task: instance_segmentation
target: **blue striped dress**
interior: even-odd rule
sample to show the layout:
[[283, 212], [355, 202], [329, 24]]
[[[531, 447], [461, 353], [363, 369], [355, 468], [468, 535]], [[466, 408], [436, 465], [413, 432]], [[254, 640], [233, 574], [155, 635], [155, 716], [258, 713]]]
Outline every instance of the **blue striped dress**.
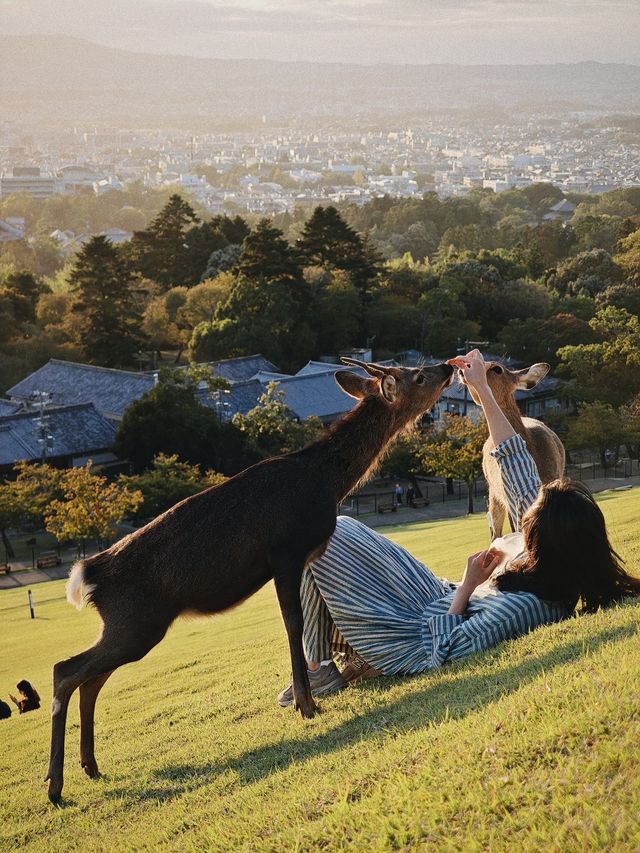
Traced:
[[[336, 629], [344, 640], [370, 664], [386, 675], [419, 673], [492, 646], [504, 640], [525, 634], [540, 625], [562, 620], [570, 614], [564, 606], [542, 600], [529, 592], [501, 592], [488, 582], [475, 589], [463, 615], [448, 614], [457, 585], [435, 575], [406, 550], [354, 519], [340, 515], [335, 531], [324, 554], [308, 566], [302, 577], [301, 594], [304, 617], [304, 644], [307, 661], [329, 660], [332, 653], [332, 636]], [[523, 439], [517, 433], [491, 451], [500, 467], [511, 516], [519, 527], [522, 516], [536, 498], [540, 485], [538, 471]]]

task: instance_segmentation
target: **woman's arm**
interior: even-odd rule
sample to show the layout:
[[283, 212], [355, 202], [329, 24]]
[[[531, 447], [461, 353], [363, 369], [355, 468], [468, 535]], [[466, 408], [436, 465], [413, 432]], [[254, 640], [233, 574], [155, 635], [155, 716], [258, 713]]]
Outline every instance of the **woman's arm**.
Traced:
[[496, 401], [492, 391], [488, 384], [485, 364], [482, 354], [475, 348], [466, 355], [449, 360], [449, 363], [454, 364], [460, 369], [466, 382], [473, 387], [480, 401], [494, 446], [497, 446], [515, 434], [515, 431]]
[[568, 613], [565, 607], [544, 602], [531, 593], [508, 593], [487, 598], [485, 606], [479, 612], [474, 611], [468, 619], [461, 615], [441, 614], [430, 617], [425, 621], [424, 628], [431, 636], [432, 650], [432, 667], [437, 667], [448, 661], [461, 658], [494, 646], [500, 642], [525, 634], [539, 626], [567, 618]]
[[466, 355], [448, 361], [459, 367], [469, 385], [473, 387], [484, 411], [494, 449], [490, 452], [500, 469], [503, 486], [509, 509], [509, 515], [519, 531], [522, 516], [537, 497], [541, 483], [536, 464], [529, 452], [524, 439], [516, 433], [497, 403], [487, 381], [486, 365], [479, 350], [474, 350]]

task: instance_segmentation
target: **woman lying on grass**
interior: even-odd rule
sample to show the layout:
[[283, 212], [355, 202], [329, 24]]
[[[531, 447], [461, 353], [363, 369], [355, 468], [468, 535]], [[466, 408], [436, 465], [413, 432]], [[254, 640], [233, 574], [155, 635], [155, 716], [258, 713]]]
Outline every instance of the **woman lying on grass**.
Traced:
[[[602, 513], [586, 486], [563, 478], [542, 486], [534, 459], [499, 407], [488, 384], [484, 360], [477, 349], [455, 362], [480, 399], [494, 447], [492, 454], [499, 464], [511, 517], [523, 534], [524, 552], [492, 577], [504, 555], [496, 550], [482, 551], [469, 557], [463, 581], [458, 585], [437, 577], [407, 551], [352, 518], [341, 516], [325, 553], [305, 570], [300, 589], [305, 621], [304, 642], [312, 691], [315, 697], [342, 689], [358, 670], [340, 673], [332, 659], [332, 637], [336, 630], [369, 667], [384, 675], [416, 674], [527, 633], [540, 625], [562, 620], [573, 614], [580, 602], [582, 612], [591, 612], [632, 595], [640, 595], [640, 580], [628, 575], [609, 541]], [[282, 707], [293, 703], [292, 686], [281, 692], [277, 700]]]

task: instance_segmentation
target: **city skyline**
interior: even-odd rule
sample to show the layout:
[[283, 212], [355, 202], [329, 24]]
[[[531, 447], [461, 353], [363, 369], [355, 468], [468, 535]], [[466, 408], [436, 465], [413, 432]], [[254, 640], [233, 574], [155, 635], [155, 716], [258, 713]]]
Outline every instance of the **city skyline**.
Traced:
[[608, 0], [601, 2], [570, 0], [381, 0], [220, 0], [140, 0], [133, 5], [125, 0], [115, 0], [107, 5], [90, 0], [0, 0], [0, 34], [61, 34], [83, 38], [106, 45], [143, 52], [240, 59], [270, 59], [292, 61], [410, 64], [454, 63], [459, 64], [533, 64], [586, 61], [640, 63], [640, 14], [636, 0]]

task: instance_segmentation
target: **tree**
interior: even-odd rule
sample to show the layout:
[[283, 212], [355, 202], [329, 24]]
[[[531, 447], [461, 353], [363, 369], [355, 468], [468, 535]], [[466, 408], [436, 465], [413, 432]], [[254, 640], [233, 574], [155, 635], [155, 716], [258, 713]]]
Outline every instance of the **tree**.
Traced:
[[197, 402], [197, 385], [185, 371], [161, 371], [158, 384], [126, 410], [116, 435], [114, 450], [122, 458], [129, 459], [135, 472], [141, 472], [151, 464], [154, 457], [161, 453], [177, 456], [184, 461], [230, 475], [255, 461], [255, 457], [247, 448], [244, 436], [231, 424], [220, 424], [213, 410]]
[[422, 448], [428, 439], [429, 427], [419, 426], [407, 434], [402, 436], [394, 442], [389, 452], [385, 457], [383, 463], [383, 473], [396, 479], [407, 478], [411, 480], [416, 496], [421, 497], [422, 493], [416, 476], [428, 473], [425, 469], [422, 454]]
[[201, 322], [212, 322], [218, 310], [229, 298], [234, 279], [230, 274], [222, 274], [214, 278], [203, 282], [187, 290], [184, 304], [177, 312], [179, 321], [187, 327], [193, 329]]
[[623, 270], [625, 281], [629, 284], [640, 286], [640, 228], [621, 240], [619, 244], [620, 252], [614, 258], [619, 267]]
[[348, 272], [355, 287], [364, 295], [369, 289], [380, 270], [381, 259], [368, 243], [361, 238], [354, 229], [349, 226], [333, 206], [323, 207], [317, 206], [305, 224], [301, 236], [296, 245], [308, 265], [322, 266], [328, 269], [340, 269]]
[[141, 275], [156, 282], [166, 289], [172, 286], [195, 283], [206, 266], [206, 261], [212, 250], [222, 246], [212, 246], [205, 257], [195, 278], [192, 273], [192, 264], [187, 234], [192, 227], [200, 222], [192, 207], [179, 194], [173, 194], [160, 212], [145, 230], [135, 232], [128, 248], [128, 252], [133, 266]]
[[631, 401], [620, 408], [620, 415], [626, 436], [626, 443], [629, 455], [635, 458], [640, 458], [640, 392]]
[[474, 512], [473, 491], [476, 480], [482, 475], [482, 449], [487, 437], [487, 430], [485, 422], [475, 423], [471, 418], [445, 414], [443, 426], [433, 427], [428, 433], [419, 453], [424, 468], [433, 472], [436, 476], [459, 479], [466, 483], [468, 492], [468, 510], [470, 514]]
[[216, 278], [222, 272], [226, 272], [234, 269], [237, 265], [241, 257], [242, 249], [240, 245], [236, 244], [230, 244], [225, 247], [220, 249], [214, 250], [208, 258], [206, 267], [201, 277], [203, 281]]
[[317, 349], [320, 353], [331, 354], [352, 346], [358, 340], [362, 327], [362, 306], [360, 295], [347, 273], [338, 270], [332, 273], [329, 282], [319, 289], [317, 309], [317, 326], [318, 334]]
[[595, 343], [599, 337], [589, 323], [570, 314], [560, 313], [543, 320], [536, 318], [511, 320], [503, 327], [498, 336], [498, 341], [504, 345], [508, 354], [529, 363], [548, 362], [555, 366], [558, 360], [556, 353], [561, 346]]
[[139, 491], [142, 495], [143, 500], [132, 517], [146, 519], [155, 517], [180, 501], [211, 486], [218, 485], [225, 481], [226, 477], [213, 471], [207, 471], [203, 476], [199, 467], [180, 460], [176, 454], [170, 455], [161, 453], [153, 458], [150, 468], [138, 475], [121, 475], [118, 482], [131, 491]]
[[62, 496], [63, 490], [63, 471], [59, 469], [44, 463], [30, 463], [23, 460], [14, 465], [14, 471], [17, 475], [13, 484], [19, 497], [22, 507], [22, 521], [37, 525], [43, 524], [46, 511], [52, 501]]
[[319, 418], [311, 417], [300, 423], [284, 402], [285, 394], [278, 386], [278, 382], [270, 382], [265, 392], [258, 400], [258, 404], [245, 415], [238, 413], [233, 418], [234, 425], [244, 433], [258, 453], [264, 458], [297, 450], [319, 437], [324, 430]]
[[421, 318], [421, 332], [418, 350], [445, 357], [456, 350], [459, 340], [477, 339], [480, 332], [480, 325], [473, 320], [467, 319], [467, 310], [460, 297], [463, 287], [460, 283], [449, 281], [441, 282], [438, 287], [429, 290], [419, 299], [418, 306]]
[[23, 520], [23, 506], [20, 493], [16, 488], [14, 482], [9, 481], [5, 483], [0, 484], [0, 535], [5, 551], [6, 558], [15, 558], [15, 553], [9, 537], [9, 530], [17, 528]]
[[105, 366], [120, 366], [130, 364], [142, 341], [141, 318], [137, 312], [135, 298], [132, 291], [135, 278], [128, 265], [115, 248], [103, 235], [92, 238], [79, 253], [69, 277], [71, 288], [76, 296], [73, 311], [83, 319], [77, 330], [78, 340], [87, 361]]
[[562, 262], [558, 267], [547, 279], [548, 287], [555, 289], [560, 295], [585, 296], [593, 297], [620, 281], [622, 276], [622, 269], [613, 259], [609, 253], [601, 249], [596, 249], [589, 251], [583, 252]]
[[288, 243], [284, 238], [282, 231], [272, 226], [268, 219], [262, 219], [253, 231], [244, 240], [237, 268], [239, 276], [254, 281], [264, 281], [268, 283], [295, 283], [302, 281], [302, 268], [299, 255]]
[[578, 240], [579, 248], [583, 251], [588, 251], [594, 249], [602, 249], [612, 254], [616, 249], [618, 242], [629, 235], [633, 230], [631, 220], [616, 216], [587, 214], [581, 216], [581, 205], [578, 205], [572, 221], [572, 226]]
[[640, 319], [622, 309], [609, 307], [599, 310], [589, 324], [599, 338], [599, 342], [575, 346], [565, 346], [558, 350], [560, 361], [559, 372], [572, 379], [578, 396], [587, 401], [600, 401], [618, 406], [626, 402], [640, 391]]
[[618, 284], [610, 286], [596, 296], [597, 304], [604, 306], [611, 306], [624, 309], [630, 313], [640, 316], [640, 276], [636, 284], [631, 280]]
[[607, 464], [606, 450], [613, 449], [617, 460], [620, 446], [625, 443], [628, 437], [628, 433], [620, 413], [607, 403], [597, 401], [592, 403], [584, 403], [579, 407], [576, 419], [570, 424], [567, 442], [570, 449], [576, 449], [597, 450], [600, 457], [600, 463], [604, 468]]
[[226, 302], [217, 309], [215, 321], [200, 323], [195, 329], [189, 346], [192, 360], [200, 361], [246, 355], [259, 352], [284, 369], [296, 369], [313, 355], [316, 347], [313, 290], [303, 281], [251, 279], [241, 276], [236, 279]]
[[143, 500], [141, 491], [132, 491], [115, 482], [109, 483], [105, 477], [93, 474], [91, 470], [92, 464], [90, 460], [84, 467], [68, 469], [64, 473], [62, 482], [63, 498], [51, 501], [45, 513], [45, 523], [47, 531], [51, 533], [60, 541], [79, 539], [83, 542], [88, 538], [96, 539], [99, 544], [115, 537], [119, 525], [127, 512], [134, 512]]
[[17, 322], [34, 322], [36, 317], [36, 308], [38, 300], [43, 293], [49, 292], [49, 288], [45, 285], [31, 272], [27, 270], [21, 270], [16, 272], [12, 272], [5, 276], [4, 280], [0, 282], [0, 291], [12, 302], [13, 314]]

